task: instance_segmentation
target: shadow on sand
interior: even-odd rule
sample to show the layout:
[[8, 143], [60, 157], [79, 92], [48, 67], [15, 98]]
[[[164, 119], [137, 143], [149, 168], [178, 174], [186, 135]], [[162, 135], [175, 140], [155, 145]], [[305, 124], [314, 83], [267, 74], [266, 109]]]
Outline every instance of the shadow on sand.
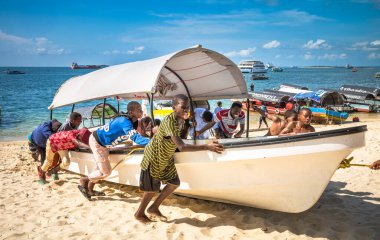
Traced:
[[[168, 221], [177, 224], [184, 223], [198, 227], [212, 228], [222, 226], [233, 226], [242, 230], [247, 230], [260, 229], [265, 232], [282, 232], [289, 231], [294, 234], [299, 235], [304, 235], [315, 238], [342, 239], [380, 239], [380, 198], [371, 197], [372, 193], [368, 192], [354, 192], [344, 189], [347, 183], [341, 182], [330, 182], [325, 192], [316, 204], [310, 209], [304, 212], [296, 214], [278, 212], [222, 203], [214, 203], [215, 206], [209, 211], [206, 210], [205, 204], [211, 204], [207, 201], [177, 196], [173, 197], [177, 200], [174, 205], [181, 208], [188, 208], [195, 212], [200, 212], [216, 216], [205, 221], [194, 218], [183, 218]], [[232, 215], [226, 215], [232, 210], [236, 212]]]

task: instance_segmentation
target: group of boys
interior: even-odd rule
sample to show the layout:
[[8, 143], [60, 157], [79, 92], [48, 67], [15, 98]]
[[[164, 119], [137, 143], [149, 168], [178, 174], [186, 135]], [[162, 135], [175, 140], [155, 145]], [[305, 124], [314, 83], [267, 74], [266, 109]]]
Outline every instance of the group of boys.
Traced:
[[[89, 200], [94, 196], [104, 196], [104, 192], [94, 191], [95, 184], [100, 180], [104, 179], [110, 175], [112, 171], [109, 158], [109, 148], [130, 139], [137, 145], [145, 146], [144, 155], [141, 165], [140, 184], [140, 189], [144, 194], [139, 207], [135, 214], [135, 219], [145, 223], [152, 221], [145, 214], [146, 210], [151, 215], [164, 218], [159, 209], [161, 204], [181, 183], [175, 167], [173, 155], [177, 151], [196, 151], [207, 150], [218, 153], [224, 151], [224, 147], [216, 141], [206, 144], [198, 145], [186, 144], [182, 139], [187, 137], [189, 127], [190, 109], [190, 102], [187, 96], [180, 94], [174, 97], [172, 103], [173, 112], [164, 118], [159, 127], [153, 128], [153, 121], [149, 118], [142, 118], [143, 112], [139, 103], [134, 101], [128, 103], [126, 115], [120, 116], [91, 133], [87, 128], [77, 129], [82, 119], [75, 113], [71, 114], [70, 121], [62, 125], [56, 120], [44, 123], [35, 129], [29, 138], [30, 148], [34, 155], [41, 155], [41, 166], [38, 167], [40, 178], [45, 181], [45, 174], [57, 165], [57, 159], [61, 159], [61, 166], [66, 168], [70, 161], [66, 150], [79, 147], [91, 149], [94, 158], [95, 170], [86, 176], [81, 178], [78, 187], [81, 193]], [[206, 109], [194, 109], [196, 124], [192, 135], [199, 139], [208, 137], [205, 133], [208, 129], [214, 128], [216, 138], [240, 138], [245, 130], [245, 117], [241, 102], [234, 102], [229, 109], [222, 109], [220, 101], [214, 115]], [[297, 122], [295, 114], [291, 114], [282, 120], [264, 113], [265, 117], [270, 118], [274, 123], [268, 131], [268, 135], [288, 134], [314, 130], [310, 125], [311, 115], [308, 110], [301, 110]], [[158, 196], [147, 210], [146, 208], [156, 192], [160, 192]], [[166, 184], [160, 193], [161, 183]], [[241, 129], [235, 133], [239, 124]], [[43, 154], [47, 155], [45, 160]]]

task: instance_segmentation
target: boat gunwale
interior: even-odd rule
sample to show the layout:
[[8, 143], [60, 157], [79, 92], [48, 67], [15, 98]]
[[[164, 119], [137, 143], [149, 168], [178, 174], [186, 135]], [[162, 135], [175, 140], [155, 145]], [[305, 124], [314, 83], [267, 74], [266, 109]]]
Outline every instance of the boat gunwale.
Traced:
[[[317, 132], [307, 133], [295, 135], [288, 136], [270, 137], [260, 137], [260, 139], [254, 138], [241, 138], [247, 140], [241, 141], [237, 141], [241, 139], [235, 139], [238, 140], [233, 142], [219, 143], [227, 149], [258, 146], [271, 145], [302, 141], [319, 139], [359, 133], [367, 131], [367, 125], [361, 125], [359, 126], [349, 127], [347, 128], [335, 129]], [[114, 149], [110, 148], [110, 154], [126, 154], [132, 151], [135, 153], [143, 153], [145, 150], [134, 150], [134, 147], [127, 150]], [[90, 149], [83, 149], [81, 148], [73, 151], [76, 152], [91, 153]]]

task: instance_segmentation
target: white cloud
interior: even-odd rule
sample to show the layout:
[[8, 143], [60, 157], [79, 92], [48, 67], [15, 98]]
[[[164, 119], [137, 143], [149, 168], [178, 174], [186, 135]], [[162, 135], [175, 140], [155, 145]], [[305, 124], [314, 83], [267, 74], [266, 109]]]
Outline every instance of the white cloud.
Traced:
[[379, 46], [380, 48], [380, 40], [376, 40], [372, 42], [369, 44], [372, 46]]
[[355, 50], [370, 51], [377, 50], [376, 46], [377, 47], [380, 46], [380, 41], [378, 40], [376, 40], [370, 43], [368, 41], [358, 42], [354, 43], [348, 50]]
[[0, 31], [0, 41], [5, 41], [14, 43], [19, 44], [31, 43], [31, 39], [28, 39], [13, 35], [9, 34], [6, 33], [1, 30]]
[[282, 11], [275, 13], [272, 19], [273, 19], [273, 24], [275, 25], [288, 26], [298, 26], [308, 24], [317, 21], [332, 21], [332, 19], [327, 18], [314, 15], [304, 11], [300, 11], [296, 9], [292, 9], [294, 10], [288, 10]]
[[132, 50], [128, 50], [127, 53], [130, 54], [137, 54], [141, 53], [144, 49], [146, 47], [142, 46], [138, 46], [140, 47], [136, 47]]
[[303, 45], [304, 48], [311, 49], [330, 49], [332, 46], [327, 43], [326, 40], [321, 39], [317, 39], [315, 42], [312, 40], [308, 41], [307, 43]]
[[378, 53], [370, 53], [368, 56], [368, 58], [373, 60], [380, 59], [380, 54]]
[[38, 37], [29, 39], [9, 34], [4, 32], [0, 29], [0, 41], [4, 41], [8, 42], [12, 44], [17, 44], [17, 47], [11, 45], [10, 48], [16, 53], [22, 54], [41, 55], [56, 55], [67, 54], [71, 52], [71, 51], [60, 47], [45, 37]]
[[321, 56], [318, 56], [318, 59], [321, 60], [330, 60], [345, 59], [347, 58], [347, 54], [343, 53], [339, 54], [325, 54]]
[[279, 47], [281, 43], [279, 41], [275, 40], [272, 41], [267, 43], [262, 46], [262, 48], [269, 49], [275, 48]]
[[279, 54], [278, 53], [275, 57], [275, 59], [277, 59], [281, 58], [281, 55]]
[[250, 48], [241, 50], [234, 50], [230, 52], [225, 53], [224, 55], [228, 57], [238, 57], [236, 56], [242, 57], [251, 56], [254, 51], [255, 53], [256, 47], [252, 47], [254, 48]]
[[315, 58], [316, 57], [309, 52], [308, 52], [306, 53], [305, 53], [303, 57], [304, 57], [305, 60], [310, 60]]
[[294, 55], [288, 55], [287, 58], [289, 59], [293, 59], [294, 57]]
[[140, 47], [136, 47], [132, 50], [120, 51], [122, 50], [108, 50], [101, 52], [101, 54], [106, 55], [125, 55], [138, 54], [142, 52], [145, 48], [144, 46], [138, 46]]

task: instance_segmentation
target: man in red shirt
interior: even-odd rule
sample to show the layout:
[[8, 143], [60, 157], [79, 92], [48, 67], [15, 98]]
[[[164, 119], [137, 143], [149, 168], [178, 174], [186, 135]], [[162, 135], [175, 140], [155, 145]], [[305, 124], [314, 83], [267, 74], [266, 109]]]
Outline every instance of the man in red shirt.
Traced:
[[[233, 102], [230, 109], [224, 109], [218, 112], [213, 120], [200, 130], [196, 132], [196, 136], [198, 136], [212, 127], [218, 122], [218, 128], [215, 129], [216, 133], [216, 138], [233, 138], [231, 137], [240, 138], [244, 132], [245, 126], [245, 114], [242, 110], [242, 103], [238, 101]], [[240, 130], [234, 136], [234, 132], [237, 128], [238, 124], [240, 124]]]
[[57, 160], [59, 155], [61, 159], [61, 167], [66, 168], [70, 163], [70, 159], [68, 154], [68, 150], [78, 147], [86, 148], [90, 148], [88, 144], [91, 133], [87, 128], [83, 128], [80, 130], [74, 130], [58, 132], [50, 136], [47, 142], [46, 147], [46, 160], [42, 166], [38, 168], [39, 175], [40, 179], [39, 183], [44, 184], [46, 183], [46, 178], [45, 173], [59, 164]]

